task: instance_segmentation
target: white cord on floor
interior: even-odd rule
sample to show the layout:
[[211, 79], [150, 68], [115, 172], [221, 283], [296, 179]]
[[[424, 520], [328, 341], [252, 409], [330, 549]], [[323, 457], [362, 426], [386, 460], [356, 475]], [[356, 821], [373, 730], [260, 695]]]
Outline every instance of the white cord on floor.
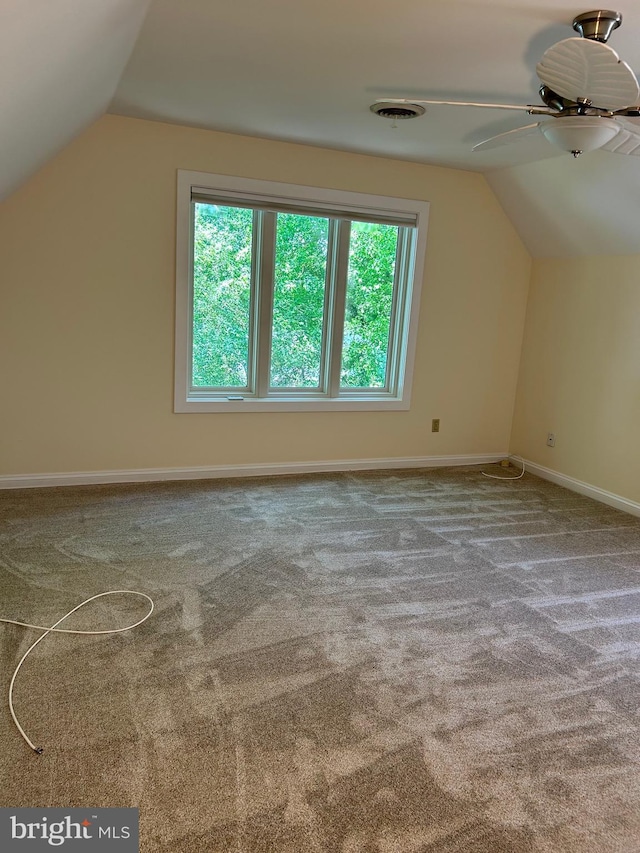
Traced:
[[[16, 678], [24, 662], [33, 649], [50, 633], [59, 633], [93, 635], [99, 635], [120, 633], [135, 628], [147, 620], [154, 611], [154, 602], [146, 593], [128, 590], [114, 590], [95, 595], [85, 600], [71, 610], [49, 628], [42, 626], [4, 618], [0, 618], [0, 622], [43, 631], [44, 633], [29, 647], [20, 660], [14, 671], [10, 682], [8, 699], [11, 716], [22, 737], [34, 752], [41, 755], [44, 748], [35, 746], [24, 730], [17, 718], [13, 705], [13, 691]], [[57, 627], [66, 619], [85, 605], [101, 597], [120, 594], [133, 595], [145, 598], [150, 604], [149, 610], [143, 618], [132, 624], [124, 627], [114, 629], [93, 631], [81, 630], [61, 629]]]
[[519, 457], [512, 457], [519, 460], [522, 466], [522, 470], [518, 475], [509, 477], [504, 477], [487, 473], [483, 471], [481, 472], [484, 476], [495, 479], [502, 480], [513, 480], [522, 478], [525, 472], [525, 463], [523, 459]]

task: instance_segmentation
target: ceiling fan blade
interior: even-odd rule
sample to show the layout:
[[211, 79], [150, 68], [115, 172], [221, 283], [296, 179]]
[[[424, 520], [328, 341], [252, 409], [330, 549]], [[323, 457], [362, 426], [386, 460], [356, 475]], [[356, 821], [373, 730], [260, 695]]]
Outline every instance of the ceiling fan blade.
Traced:
[[401, 105], [405, 104], [409, 105], [413, 104], [420, 105], [443, 105], [486, 108], [513, 110], [524, 111], [530, 114], [554, 114], [558, 111], [542, 105], [516, 105], [489, 103], [470, 102], [443, 100], [429, 100], [414, 98], [403, 98], [399, 99], [389, 98], [375, 100], [374, 104], [380, 103], [395, 104]]
[[540, 80], [554, 92], [571, 101], [589, 100], [594, 107], [610, 110], [623, 109], [638, 102], [640, 91], [637, 78], [631, 68], [621, 60], [616, 52], [606, 44], [585, 38], [570, 38], [559, 42], [546, 50], [536, 69]]
[[633, 127], [625, 122], [616, 136], [600, 148], [604, 150], [625, 155], [640, 156], [640, 133]]
[[540, 123], [535, 123], [518, 128], [496, 135], [473, 146], [472, 151], [487, 150], [509, 144], [513, 142], [517, 142], [521, 139], [539, 132]]

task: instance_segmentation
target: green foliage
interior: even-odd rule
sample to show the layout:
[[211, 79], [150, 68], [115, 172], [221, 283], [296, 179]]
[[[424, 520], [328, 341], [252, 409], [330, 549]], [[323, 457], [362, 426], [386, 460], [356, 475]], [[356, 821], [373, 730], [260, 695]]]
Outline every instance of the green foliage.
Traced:
[[293, 214], [278, 214], [277, 221], [276, 253], [271, 364], [271, 386], [276, 387], [318, 387], [320, 378], [325, 282], [329, 219], [319, 217]]
[[194, 221], [193, 356], [193, 386], [234, 387], [245, 387], [247, 383], [249, 343], [249, 313], [251, 286], [251, 257], [253, 212], [251, 210], [210, 204], [196, 204]]
[[[247, 387], [251, 328], [250, 322], [253, 212], [247, 209], [200, 203], [195, 205], [194, 231], [193, 384], [198, 387]], [[317, 388], [320, 381], [329, 225], [328, 218], [296, 214], [277, 214], [277, 226], [270, 384], [274, 387]], [[352, 222], [340, 386], [350, 388], [384, 387], [385, 383], [398, 227]]]
[[360, 222], [352, 222], [351, 233], [341, 375], [341, 386], [353, 388], [381, 387], [385, 385], [398, 228], [394, 226]]

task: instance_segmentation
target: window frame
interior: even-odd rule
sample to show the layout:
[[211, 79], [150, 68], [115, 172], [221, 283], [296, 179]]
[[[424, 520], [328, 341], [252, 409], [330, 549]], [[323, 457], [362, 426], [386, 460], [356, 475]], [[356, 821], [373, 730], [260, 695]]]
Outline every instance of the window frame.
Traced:
[[[257, 411], [381, 411], [409, 409], [426, 249], [429, 203], [424, 201], [183, 170], [177, 170], [177, 223], [176, 270], [174, 413], [188, 413]], [[315, 389], [274, 389], [258, 384], [256, 391], [266, 396], [246, 396], [241, 389], [213, 392], [209, 389], [193, 388], [190, 383], [193, 337], [193, 257], [194, 229], [193, 225], [194, 195], [199, 201], [257, 208], [338, 217], [368, 221], [391, 221], [412, 228], [413, 253], [398, 250], [398, 258], [410, 267], [399, 276], [398, 281], [405, 281], [406, 294], [395, 294], [390, 330], [395, 339], [390, 351], [392, 364], [387, 364], [387, 376], [397, 376], [394, 390], [352, 388], [340, 391], [340, 396], [323, 396]], [[333, 283], [325, 292], [326, 331], [331, 346], [336, 346], [334, 336], [338, 334], [329, 307], [335, 307], [335, 298], [344, 300], [347, 292], [336, 295]], [[266, 323], [270, 305], [254, 304], [250, 323]], [[262, 348], [248, 371], [257, 370], [258, 361], [266, 359], [267, 374], [269, 369], [269, 353], [265, 351], [265, 336], [261, 335]], [[336, 393], [336, 376], [339, 385], [339, 367], [329, 376], [330, 392]], [[338, 252], [349, 252], [344, 240], [337, 240]], [[328, 267], [336, 264], [328, 252]], [[408, 234], [406, 229], [399, 231], [399, 236]], [[258, 237], [254, 230], [254, 247]], [[260, 262], [254, 255], [253, 263]]]

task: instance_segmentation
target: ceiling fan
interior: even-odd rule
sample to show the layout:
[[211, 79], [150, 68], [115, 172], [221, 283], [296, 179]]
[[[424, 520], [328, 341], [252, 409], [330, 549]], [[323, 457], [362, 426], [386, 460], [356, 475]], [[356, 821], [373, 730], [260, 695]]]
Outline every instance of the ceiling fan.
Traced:
[[448, 105], [525, 111], [529, 115], [544, 116], [545, 120], [496, 135], [473, 146], [473, 151], [484, 150], [516, 142], [524, 137], [541, 132], [548, 141], [577, 157], [585, 151], [602, 149], [621, 154], [640, 156], [640, 129], [629, 120], [640, 117], [640, 87], [633, 71], [606, 42], [611, 34], [623, 22], [621, 13], [607, 10], [597, 10], [578, 15], [573, 22], [573, 28], [580, 36], [565, 39], [547, 49], [535, 69], [541, 82], [539, 92], [543, 105], [518, 105], [401, 98], [378, 100], [369, 108], [376, 114], [386, 118], [397, 119], [413, 118], [425, 114], [424, 105]]

